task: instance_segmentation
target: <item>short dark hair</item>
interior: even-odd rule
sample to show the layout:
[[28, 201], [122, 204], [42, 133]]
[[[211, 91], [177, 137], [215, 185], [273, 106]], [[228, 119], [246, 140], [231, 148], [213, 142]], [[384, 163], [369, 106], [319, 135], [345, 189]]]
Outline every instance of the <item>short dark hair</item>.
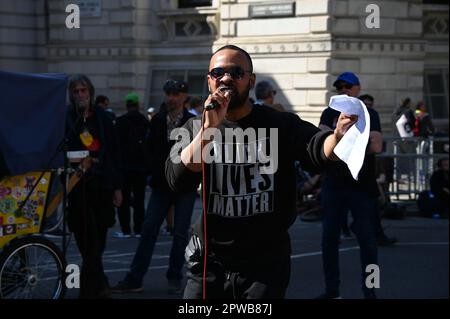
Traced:
[[107, 96], [103, 95], [99, 95], [96, 97], [95, 104], [103, 103], [102, 104], [106, 102], [107, 101], [109, 101], [109, 98]]
[[69, 95], [69, 99], [72, 105], [74, 105], [75, 101], [73, 97], [72, 91], [77, 84], [81, 84], [86, 86], [88, 89], [90, 93], [90, 101], [91, 107], [94, 102], [95, 98], [95, 90], [93, 85], [89, 78], [86, 75], [82, 74], [75, 74], [70, 77], [68, 84]]
[[363, 94], [365, 95], [361, 95], [359, 98], [361, 101], [368, 100], [372, 102], [374, 102], [374, 100], [373, 96], [372, 96], [368, 94]]
[[334, 85], [336, 89], [336, 91], [341, 92], [344, 88], [345, 85], [350, 85], [354, 86], [353, 85], [342, 80], [337, 80], [339, 81], [334, 81], [336, 82], [332, 85]]
[[404, 99], [402, 103], [402, 107], [406, 107], [410, 102], [411, 104], [411, 99], [408, 97]]
[[127, 102], [126, 105], [127, 108], [138, 108], [139, 110], [139, 103], [131, 102]]
[[237, 46], [233, 45], [225, 45], [220, 48], [213, 53], [213, 56], [220, 51], [228, 49], [228, 50], [232, 50], [240, 52], [243, 54], [244, 54], [248, 61], [250, 66], [250, 70], [249, 71], [253, 73], [253, 65], [252, 60], [248, 52], [241, 48]]
[[272, 85], [267, 81], [261, 81], [259, 82], [258, 82], [255, 88], [255, 94], [256, 98], [260, 100], [268, 98], [272, 95], [273, 89]]

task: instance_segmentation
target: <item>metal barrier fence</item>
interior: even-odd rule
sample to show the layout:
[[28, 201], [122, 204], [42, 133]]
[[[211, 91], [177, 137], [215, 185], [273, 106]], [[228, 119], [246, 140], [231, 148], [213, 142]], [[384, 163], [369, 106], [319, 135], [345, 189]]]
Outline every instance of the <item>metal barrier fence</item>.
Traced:
[[419, 193], [425, 190], [429, 190], [429, 181], [432, 174], [436, 167], [437, 161], [441, 158], [448, 157], [448, 151], [449, 137], [411, 138], [389, 137], [383, 137], [386, 144], [386, 152], [377, 155], [377, 158], [384, 158], [392, 167], [391, 178], [391, 182], [389, 186], [389, 194], [393, 200], [416, 200]]

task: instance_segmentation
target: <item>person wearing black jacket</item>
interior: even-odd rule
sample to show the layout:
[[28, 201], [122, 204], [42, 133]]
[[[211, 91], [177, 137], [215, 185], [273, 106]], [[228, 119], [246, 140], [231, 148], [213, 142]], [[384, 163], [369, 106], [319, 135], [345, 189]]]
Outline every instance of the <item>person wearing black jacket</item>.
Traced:
[[[338, 160], [332, 151], [349, 127], [355, 123], [355, 119], [344, 115], [340, 117], [335, 131], [322, 131], [313, 125], [288, 112], [278, 112], [266, 106], [254, 106], [249, 99], [249, 92], [254, 86], [256, 80], [251, 59], [248, 53], [239, 47], [228, 45], [216, 51], [209, 62], [208, 83], [211, 93], [205, 103], [203, 126], [199, 125], [198, 130], [193, 129], [193, 120], [188, 121], [184, 127], [190, 135], [187, 147], [183, 147], [178, 159], [177, 145], [166, 162], [166, 177], [172, 189], [178, 192], [197, 184], [204, 173], [204, 204], [206, 219], [202, 216], [194, 226], [194, 233], [186, 249], [186, 259], [188, 263], [187, 285], [183, 297], [188, 298], [283, 298], [290, 279], [290, 260], [291, 248], [288, 230], [296, 218], [296, 184], [295, 161], [299, 160], [303, 168], [311, 170], [320, 169], [330, 160]], [[204, 165], [197, 159], [203, 144], [206, 148]], [[227, 141], [227, 132], [234, 128], [237, 135]], [[259, 151], [257, 156], [251, 155], [253, 149]], [[206, 272], [204, 272], [204, 255], [206, 255]], [[266, 145], [269, 155], [263, 151]], [[212, 161], [210, 157], [212, 149], [214, 156]], [[239, 132], [246, 132], [245, 138]]]
[[174, 204], [174, 219], [173, 242], [170, 254], [169, 265], [166, 275], [169, 284], [168, 289], [168, 294], [177, 294], [181, 292], [182, 268], [184, 264], [184, 251], [189, 239], [188, 235], [198, 184], [192, 184], [182, 192], [173, 192], [169, 187], [164, 174], [165, 161], [174, 142], [170, 138], [173, 130], [180, 127], [193, 116], [183, 107], [187, 96], [187, 85], [183, 82], [168, 80], [163, 87], [165, 94], [165, 111], [158, 112], [152, 119], [150, 123], [149, 136], [146, 147], [149, 169], [152, 177], [151, 181], [152, 193], [148, 204], [144, 222], [142, 227], [141, 238], [131, 265], [130, 270], [122, 281], [112, 288], [114, 293], [137, 292], [143, 292], [143, 280], [150, 264], [155, 244], [162, 224], [170, 207]]
[[[144, 147], [148, 132], [150, 123], [144, 115], [139, 112], [139, 98], [136, 93], [130, 92], [125, 98], [127, 113], [116, 119], [116, 127], [121, 147], [122, 161], [124, 181], [123, 194], [123, 203], [118, 209], [119, 220], [122, 231], [116, 234], [116, 237], [123, 238], [128, 238], [131, 236], [130, 219], [130, 206], [133, 205], [133, 209], [134, 234], [139, 237], [141, 233], [142, 224], [144, 220], [144, 212], [145, 192], [147, 181], [147, 171], [144, 153], [145, 149]], [[131, 194], [133, 194], [134, 199], [131, 205]]]
[[[93, 161], [92, 167], [87, 171], [69, 194], [68, 209], [68, 227], [74, 234], [76, 242], [82, 256], [83, 261], [80, 280], [80, 298], [102, 298], [109, 297], [110, 293], [108, 282], [104, 272], [102, 258], [105, 247], [108, 228], [113, 226], [115, 221], [113, 205], [120, 206], [122, 201], [121, 189], [122, 185], [119, 146], [115, 130], [112, 122], [104, 110], [94, 104], [94, 88], [88, 77], [84, 75], [75, 75], [70, 78], [68, 87], [70, 102], [67, 112], [66, 121], [66, 144], [68, 152], [83, 151], [88, 151]], [[71, 164], [75, 167], [79, 164]]]

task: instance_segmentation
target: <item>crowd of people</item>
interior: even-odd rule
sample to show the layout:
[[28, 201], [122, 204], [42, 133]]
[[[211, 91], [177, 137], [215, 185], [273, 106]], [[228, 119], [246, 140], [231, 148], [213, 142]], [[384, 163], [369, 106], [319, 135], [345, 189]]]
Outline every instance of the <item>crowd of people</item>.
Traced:
[[[132, 91], [124, 97], [126, 114], [115, 116], [105, 95], [95, 95], [95, 88], [86, 75], [72, 75], [68, 86], [70, 101], [66, 122], [66, 133], [69, 151], [87, 150], [94, 159], [93, 165], [70, 194], [68, 222], [83, 259], [80, 298], [108, 298], [113, 293], [140, 292], [144, 290], [143, 281], [151, 260], [160, 229], [166, 218], [173, 238], [167, 276], [169, 293], [176, 294], [184, 293], [184, 298], [283, 298], [290, 279], [290, 240], [288, 231], [298, 214], [297, 200], [311, 194], [316, 197], [322, 220], [322, 243], [325, 290], [319, 298], [339, 298], [339, 243], [343, 237], [355, 235], [361, 250], [361, 289], [365, 298], [376, 298], [375, 290], [365, 286], [366, 265], [378, 263], [377, 245], [392, 245], [398, 240], [384, 234], [380, 216], [380, 197], [386, 202], [386, 171], [378, 170], [375, 155], [383, 151], [383, 138], [379, 116], [374, 105], [375, 98], [367, 94], [360, 96], [361, 84], [355, 73], [346, 72], [338, 76], [333, 85], [338, 93], [358, 98], [365, 104], [370, 115], [370, 136], [363, 165], [358, 180], [353, 179], [348, 168], [333, 152], [335, 146], [357, 119], [329, 108], [323, 111], [318, 129], [275, 102], [276, 91], [269, 81], [256, 81], [251, 56], [239, 47], [228, 45], [216, 51], [211, 57], [208, 75], [209, 96], [205, 100], [189, 95], [188, 83], [168, 78], [163, 87], [164, 101], [159, 108], [149, 106], [142, 115], [143, 106], [138, 95]], [[196, 153], [210, 142], [214, 150], [224, 147], [225, 141], [203, 135], [208, 128], [224, 132], [228, 128], [276, 128], [278, 135], [278, 170], [271, 174], [260, 172], [261, 163], [252, 163], [244, 167], [234, 159], [229, 163], [199, 163], [194, 160]], [[121, 238], [139, 237], [139, 243], [128, 271], [120, 282], [111, 286], [103, 269], [102, 257], [106, 242], [108, 228], [114, 225], [116, 212], [121, 230], [115, 237]], [[397, 117], [406, 116], [410, 130], [422, 137], [432, 134], [434, 130], [424, 104], [419, 102], [416, 112], [411, 110], [411, 101], [407, 99], [395, 113]], [[177, 142], [170, 133], [180, 127], [189, 132], [189, 141], [180, 152], [180, 162], [171, 161], [171, 151]], [[433, 180], [440, 203], [448, 199], [448, 160], [446, 174], [440, 172]], [[202, 192], [203, 214], [193, 226], [190, 238], [192, 212], [200, 183]], [[187, 286], [182, 288], [183, 268], [187, 261]], [[146, 206], [145, 194], [147, 185], [151, 185], [151, 196]], [[251, 89], [255, 89], [256, 101], [248, 97]], [[442, 176], [447, 177], [447, 188], [442, 189]], [[199, 130], [194, 129], [196, 120], [202, 121]], [[210, 110], [204, 112], [204, 105], [216, 105]], [[347, 216], [350, 211], [353, 221], [349, 227]], [[233, 140], [232, 147], [238, 147], [238, 143]]]

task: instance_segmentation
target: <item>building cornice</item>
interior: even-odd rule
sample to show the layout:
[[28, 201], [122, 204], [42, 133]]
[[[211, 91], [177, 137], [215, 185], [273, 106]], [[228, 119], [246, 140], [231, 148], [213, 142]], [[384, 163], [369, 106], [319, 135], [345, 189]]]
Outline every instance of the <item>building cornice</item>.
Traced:
[[354, 38], [356, 39], [336, 38], [333, 42], [333, 46], [332, 50], [334, 54], [339, 54], [358, 55], [362, 54], [405, 55], [409, 54], [416, 55], [421, 55], [425, 54], [426, 41], [419, 39], [413, 40], [407, 39], [403, 40], [399, 39], [395, 40], [367, 39], [362, 39]]

